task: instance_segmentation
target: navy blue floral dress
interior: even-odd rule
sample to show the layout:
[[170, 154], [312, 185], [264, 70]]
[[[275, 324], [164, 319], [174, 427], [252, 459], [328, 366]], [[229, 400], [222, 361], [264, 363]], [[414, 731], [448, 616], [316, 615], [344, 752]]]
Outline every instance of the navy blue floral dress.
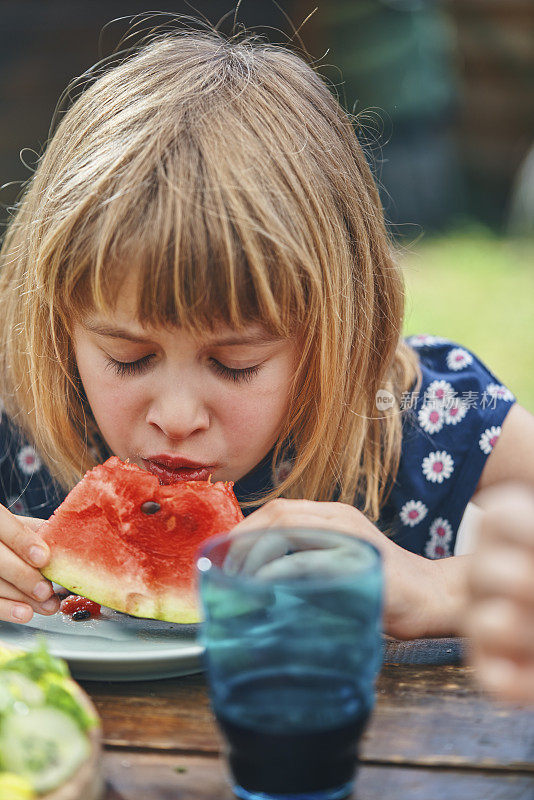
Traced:
[[[501, 425], [516, 398], [473, 353], [444, 338], [427, 335], [411, 336], [407, 341], [419, 354], [423, 380], [419, 392], [408, 392], [402, 397], [403, 437], [400, 464], [397, 478], [377, 524], [405, 549], [430, 558], [442, 558], [453, 554], [457, 532], [467, 504], [475, 491], [485, 464], [501, 432]], [[0, 501], [15, 513], [47, 519], [64, 497], [64, 492], [54, 484], [35, 449], [23, 440], [3, 413], [0, 425]], [[269, 453], [257, 467], [234, 486], [238, 501], [243, 502], [276, 485], [291, 468], [291, 461], [283, 461], [277, 467], [275, 475], [271, 474]], [[376, 404], [389, 402], [386, 392]]]
[[473, 353], [449, 340], [429, 335], [411, 336], [407, 341], [419, 354], [423, 380], [418, 394], [408, 392], [404, 399], [403, 439], [399, 472], [386, 507], [381, 515], [390, 521], [394, 532], [392, 538], [405, 549], [434, 559], [453, 555], [458, 529], [468, 502], [474, 494], [486, 461], [497, 441], [505, 418], [515, 400], [513, 395]]

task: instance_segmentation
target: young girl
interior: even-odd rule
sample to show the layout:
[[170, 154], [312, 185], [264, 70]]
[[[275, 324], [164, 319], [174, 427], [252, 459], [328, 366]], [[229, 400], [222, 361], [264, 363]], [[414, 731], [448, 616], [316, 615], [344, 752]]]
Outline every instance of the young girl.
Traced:
[[1, 393], [5, 406], [1, 432], [3, 507], [0, 512], [0, 619], [19, 622], [58, 610], [51, 586], [38, 573], [50, 555], [37, 530], [83, 473], [113, 453], [155, 473], [162, 481], [202, 478], [231, 481], [248, 516], [238, 528], [278, 525], [328, 525], [369, 539], [382, 551], [386, 577], [385, 630], [398, 638], [457, 633], [468, 557], [453, 556], [456, 534], [467, 504], [485, 487], [513, 478], [534, 479], [534, 420], [471, 352], [433, 335], [402, 340], [403, 282], [386, 235], [377, 190], [350, 121], [319, 76], [294, 53], [253, 39], [227, 40], [215, 33], [178, 33], [157, 39], [97, 78], [64, 115], [11, 222], [3, 247], [0, 285]]

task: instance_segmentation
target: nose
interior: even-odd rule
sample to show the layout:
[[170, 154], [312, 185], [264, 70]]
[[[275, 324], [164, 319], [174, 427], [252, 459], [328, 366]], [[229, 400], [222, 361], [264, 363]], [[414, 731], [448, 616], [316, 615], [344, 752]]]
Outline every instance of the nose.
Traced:
[[210, 417], [209, 412], [201, 395], [192, 388], [187, 388], [183, 386], [178, 387], [169, 386], [158, 394], [149, 405], [146, 420], [150, 425], [159, 428], [169, 440], [185, 440], [194, 433], [208, 429], [210, 424]]

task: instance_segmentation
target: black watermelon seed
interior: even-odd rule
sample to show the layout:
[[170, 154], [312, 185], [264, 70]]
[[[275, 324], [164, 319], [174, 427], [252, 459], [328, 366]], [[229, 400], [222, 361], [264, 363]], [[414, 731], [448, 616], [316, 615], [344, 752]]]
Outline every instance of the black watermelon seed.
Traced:
[[141, 511], [145, 514], [149, 515], [157, 513], [161, 507], [159, 503], [152, 501], [145, 501], [141, 506]]
[[72, 619], [75, 621], [80, 621], [88, 619], [92, 616], [89, 610], [77, 610], [79, 611], [75, 611], [72, 615]]

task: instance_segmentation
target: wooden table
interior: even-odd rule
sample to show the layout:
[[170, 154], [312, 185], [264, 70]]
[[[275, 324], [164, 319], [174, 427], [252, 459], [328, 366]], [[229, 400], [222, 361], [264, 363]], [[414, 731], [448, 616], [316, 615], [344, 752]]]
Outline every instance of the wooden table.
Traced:
[[[409, 647], [399, 659], [392, 648], [378, 680], [376, 709], [361, 744], [361, 763], [354, 796], [358, 800], [534, 800], [534, 711], [496, 703], [476, 689], [471, 669], [458, 663], [391, 663], [409, 660]], [[139, 682], [82, 682], [102, 716], [105, 748], [102, 765], [106, 782], [105, 800], [232, 800], [221, 751], [223, 745], [210, 710], [204, 674], [179, 678]]]

